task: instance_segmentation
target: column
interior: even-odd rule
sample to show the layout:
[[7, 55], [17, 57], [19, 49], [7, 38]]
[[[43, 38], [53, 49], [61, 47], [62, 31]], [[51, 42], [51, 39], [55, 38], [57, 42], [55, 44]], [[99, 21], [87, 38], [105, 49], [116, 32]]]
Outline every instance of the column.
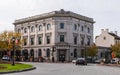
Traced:
[[29, 47], [30, 43], [30, 26], [28, 26], [28, 40], [27, 44]]
[[[25, 27], [21, 27], [21, 39], [20, 39], [23, 43], [23, 28]], [[23, 45], [23, 44], [22, 43], [22, 45]]]
[[45, 35], [46, 31], [46, 23], [43, 23], [43, 45], [45, 45], [46, 39]]
[[37, 23], [35, 26], [35, 45], [37, 45]]

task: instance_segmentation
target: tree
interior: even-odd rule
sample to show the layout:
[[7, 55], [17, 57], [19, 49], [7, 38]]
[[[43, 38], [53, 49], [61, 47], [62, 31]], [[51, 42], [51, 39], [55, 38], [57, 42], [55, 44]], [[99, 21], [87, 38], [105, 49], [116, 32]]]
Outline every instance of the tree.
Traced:
[[112, 58], [116, 57], [120, 58], [120, 44], [114, 44], [116, 45], [111, 45], [112, 54]]
[[1, 33], [0, 34], [0, 50], [12, 50], [13, 45], [12, 40], [11, 40], [13, 36], [17, 39], [18, 42], [19, 40], [19, 43], [15, 45], [19, 47], [17, 48], [20, 48], [22, 43], [21, 39], [20, 41], [21, 37], [21, 34], [16, 32], [10, 31], [5, 31]]
[[98, 49], [96, 45], [94, 44], [92, 44], [89, 48], [88, 46], [87, 52], [87, 56], [89, 56], [93, 58], [95, 55], [96, 57], [97, 52], [98, 54]]

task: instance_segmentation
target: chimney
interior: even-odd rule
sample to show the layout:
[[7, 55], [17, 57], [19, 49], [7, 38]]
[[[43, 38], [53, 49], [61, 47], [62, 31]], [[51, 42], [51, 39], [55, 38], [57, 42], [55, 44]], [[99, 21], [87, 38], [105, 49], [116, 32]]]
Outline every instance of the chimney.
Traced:
[[115, 31], [116, 36], [117, 35], [117, 31]]
[[101, 33], [104, 33], [104, 29], [101, 29]]
[[107, 34], [109, 31], [109, 29], [106, 29]]
[[113, 31], [110, 31], [110, 33], [113, 33]]

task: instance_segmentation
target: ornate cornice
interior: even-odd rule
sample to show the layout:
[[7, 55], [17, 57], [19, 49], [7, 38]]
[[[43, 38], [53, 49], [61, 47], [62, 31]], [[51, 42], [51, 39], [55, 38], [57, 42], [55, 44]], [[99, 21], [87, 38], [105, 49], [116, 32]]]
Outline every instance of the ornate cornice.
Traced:
[[95, 22], [93, 19], [88, 17], [77, 14], [70, 11], [65, 11], [62, 9], [59, 11], [55, 11], [43, 14], [29, 17], [21, 19], [15, 20], [15, 22], [13, 24], [15, 25], [28, 22], [39, 20], [47, 18], [56, 17], [71, 17], [75, 18], [86, 21], [93, 23]]

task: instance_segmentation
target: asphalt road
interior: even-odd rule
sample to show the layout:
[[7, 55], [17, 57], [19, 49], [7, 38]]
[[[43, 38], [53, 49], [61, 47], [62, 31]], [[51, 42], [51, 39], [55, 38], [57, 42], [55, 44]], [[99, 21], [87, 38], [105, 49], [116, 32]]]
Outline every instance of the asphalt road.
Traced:
[[93, 64], [89, 64], [86, 66], [77, 66], [71, 63], [28, 63], [34, 65], [36, 68], [37, 66], [37, 69], [29, 71], [21, 72], [17, 73], [3, 74], [0, 75], [120, 75], [120, 68], [118, 67], [101, 66], [100, 66]]

